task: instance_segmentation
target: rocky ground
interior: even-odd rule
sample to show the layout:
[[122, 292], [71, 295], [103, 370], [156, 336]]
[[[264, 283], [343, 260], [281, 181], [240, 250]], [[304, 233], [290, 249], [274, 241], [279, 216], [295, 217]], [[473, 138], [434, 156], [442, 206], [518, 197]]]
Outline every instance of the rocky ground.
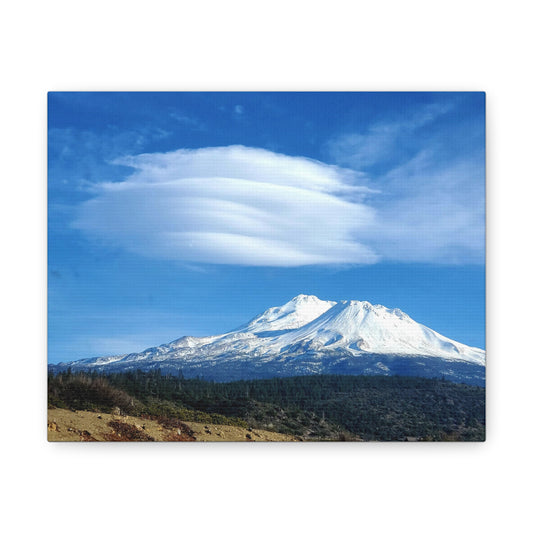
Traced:
[[187, 441], [254, 442], [298, 441], [295, 437], [278, 433], [250, 428], [189, 422], [183, 423], [170, 420], [152, 420], [136, 417], [85, 411], [74, 411], [56, 408], [48, 410], [48, 441], [53, 442], [64, 441], [68, 442], [125, 441], [147, 441], [166, 442]]

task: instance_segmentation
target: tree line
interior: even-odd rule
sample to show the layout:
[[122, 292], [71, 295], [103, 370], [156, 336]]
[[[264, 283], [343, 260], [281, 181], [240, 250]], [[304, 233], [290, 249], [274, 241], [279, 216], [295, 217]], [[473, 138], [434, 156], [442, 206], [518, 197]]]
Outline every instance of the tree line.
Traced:
[[[420, 440], [485, 440], [485, 389], [480, 387], [452, 383], [442, 379], [390, 376], [317, 375], [217, 383], [199, 379], [184, 379], [183, 374], [169, 375], [157, 370], [147, 372], [136, 371], [103, 375], [97, 372], [50, 375], [50, 383], [57, 388], [58, 380], [91, 380], [128, 396], [122, 400], [133, 408], [135, 402], [158, 414], [187, 416], [190, 420], [193, 413], [201, 413], [205, 417], [223, 417], [231, 422], [238, 420], [240, 425], [245, 424], [316, 439], [359, 438], [365, 440], [403, 440], [411, 437]], [[70, 389], [70, 402], [82, 397], [81, 390]], [[120, 400], [119, 396], [109, 402]]]

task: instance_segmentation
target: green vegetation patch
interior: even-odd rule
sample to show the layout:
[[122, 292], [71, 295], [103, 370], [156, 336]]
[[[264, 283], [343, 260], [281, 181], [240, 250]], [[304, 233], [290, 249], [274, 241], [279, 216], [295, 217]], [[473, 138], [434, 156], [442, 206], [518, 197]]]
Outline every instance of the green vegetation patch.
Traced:
[[143, 371], [102, 375], [95, 373], [49, 375], [49, 403], [58, 407], [111, 410], [118, 407], [123, 413], [153, 416], [163, 416], [181, 420], [244, 427], [249, 426], [299, 436], [308, 440], [376, 440], [380, 441], [417, 440], [458, 440], [481, 441], [485, 439], [485, 388], [458, 384], [439, 379], [392, 376], [366, 376], [320, 375], [218, 383], [163, 374], [159, 371]]

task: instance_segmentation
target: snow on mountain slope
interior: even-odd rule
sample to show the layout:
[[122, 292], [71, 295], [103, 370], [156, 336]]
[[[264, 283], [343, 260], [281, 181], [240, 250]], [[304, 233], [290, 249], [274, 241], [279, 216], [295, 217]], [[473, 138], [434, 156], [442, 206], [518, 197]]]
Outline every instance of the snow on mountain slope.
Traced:
[[280, 307], [272, 307], [242, 326], [225, 334], [205, 337], [183, 337], [172, 342], [137, 353], [119, 356], [85, 359], [68, 363], [61, 363], [55, 368], [91, 369], [98, 368], [107, 371], [143, 368], [188, 369], [202, 375], [210, 375], [217, 379], [245, 379], [251, 376], [257, 377], [324, 372], [359, 373], [380, 373], [404, 372], [410, 375], [445, 376], [453, 375], [456, 380], [473, 373], [478, 384], [484, 379], [485, 352], [451, 340], [420, 324], [398, 309], [392, 309], [362, 301], [323, 301], [314, 296], [299, 295]]
[[343, 301], [331, 308], [313, 321], [298, 329], [279, 336], [276, 342], [281, 351], [288, 346], [292, 347], [304, 344], [309, 349], [318, 349], [325, 347], [332, 349], [343, 348], [356, 352], [434, 356], [483, 364], [485, 357], [484, 351], [476, 348], [472, 348], [447, 338], [413, 320], [399, 309], [389, 309], [381, 305], [373, 305], [365, 301]]
[[249, 322], [233, 331], [238, 332], [251, 332], [278, 331], [299, 328], [318, 317], [336, 304], [336, 302], [330, 301], [323, 301], [312, 295], [299, 295], [282, 306], [269, 308], [266, 311], [255, 317]]

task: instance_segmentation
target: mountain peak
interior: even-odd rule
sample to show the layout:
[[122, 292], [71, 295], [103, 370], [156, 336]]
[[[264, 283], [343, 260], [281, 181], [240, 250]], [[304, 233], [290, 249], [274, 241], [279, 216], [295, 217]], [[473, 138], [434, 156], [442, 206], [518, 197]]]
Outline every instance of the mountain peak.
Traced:
[[313, 295], [300, 294], [281, 306], [277, 307], [272, 307], [255, 317], [249, 322], [234, 331], [255, 333], [269, 331], [274, 331], [291, 330], [301, 327], [321, 315], [336, 304], [336, 302], [330, 301], [324, 301]]
[[340, 303], [342, 303], [348, 307], [356, 307], [367, 310], [374, 308], [374, 307], [371, 303], [367, 301], [351, 300], [345, 300]]
[[319, 298], [313, 295], [300, 294], [290, 300], [292, 302], [300, 302], [315, 301], [319, 301]]
[[299, 328], [281, 335], [279, 339], [279, 345], [298, 346], [304, 344], [316, 350], [326, 347], [330, 349], [348, 349], [358, 353], [403, 354], [409, 355], [414, 354], [456, 359], [483, 364], [485, 355], [483, 350], [472, 348], [447, 338], [415, 321], [398, 309], [390, 309], [382, 305], [373, 305], [366, 301], [344, 300], [335, 305], [312, 321]]
[[338, 303], [342, 308], [355, 308], [358, 310], [368, 311], [372, 311], [377, 314], [384, 313], [392, 314], [399, 318], [404, 319], [408, 319], [412, 320], [409, 316], [398, 308], [390, 309], [380, 304], [373, 304], [367, 301], [351, 300], [343, 300]]
[[280, 376], [307, 373], [405, 373], [414, 375], [443, 376], [456, 379], [484, 380], [485, 351], [449, 339], [412, 319], [400, 310], [357, 300], [323, 301], [313, 295], [299, 294], [283, 305], [269, 308], [239, 328], [224, 334], [207, 337], [183, 337], [171, 343], [148, 349], [141, 353], [73, 362], [66, 365], [75, 368], [127, 369], [148, 368], [187, 369], [191, 372], [206, 372], [219, 378], [241, 379], [245, 376]]

